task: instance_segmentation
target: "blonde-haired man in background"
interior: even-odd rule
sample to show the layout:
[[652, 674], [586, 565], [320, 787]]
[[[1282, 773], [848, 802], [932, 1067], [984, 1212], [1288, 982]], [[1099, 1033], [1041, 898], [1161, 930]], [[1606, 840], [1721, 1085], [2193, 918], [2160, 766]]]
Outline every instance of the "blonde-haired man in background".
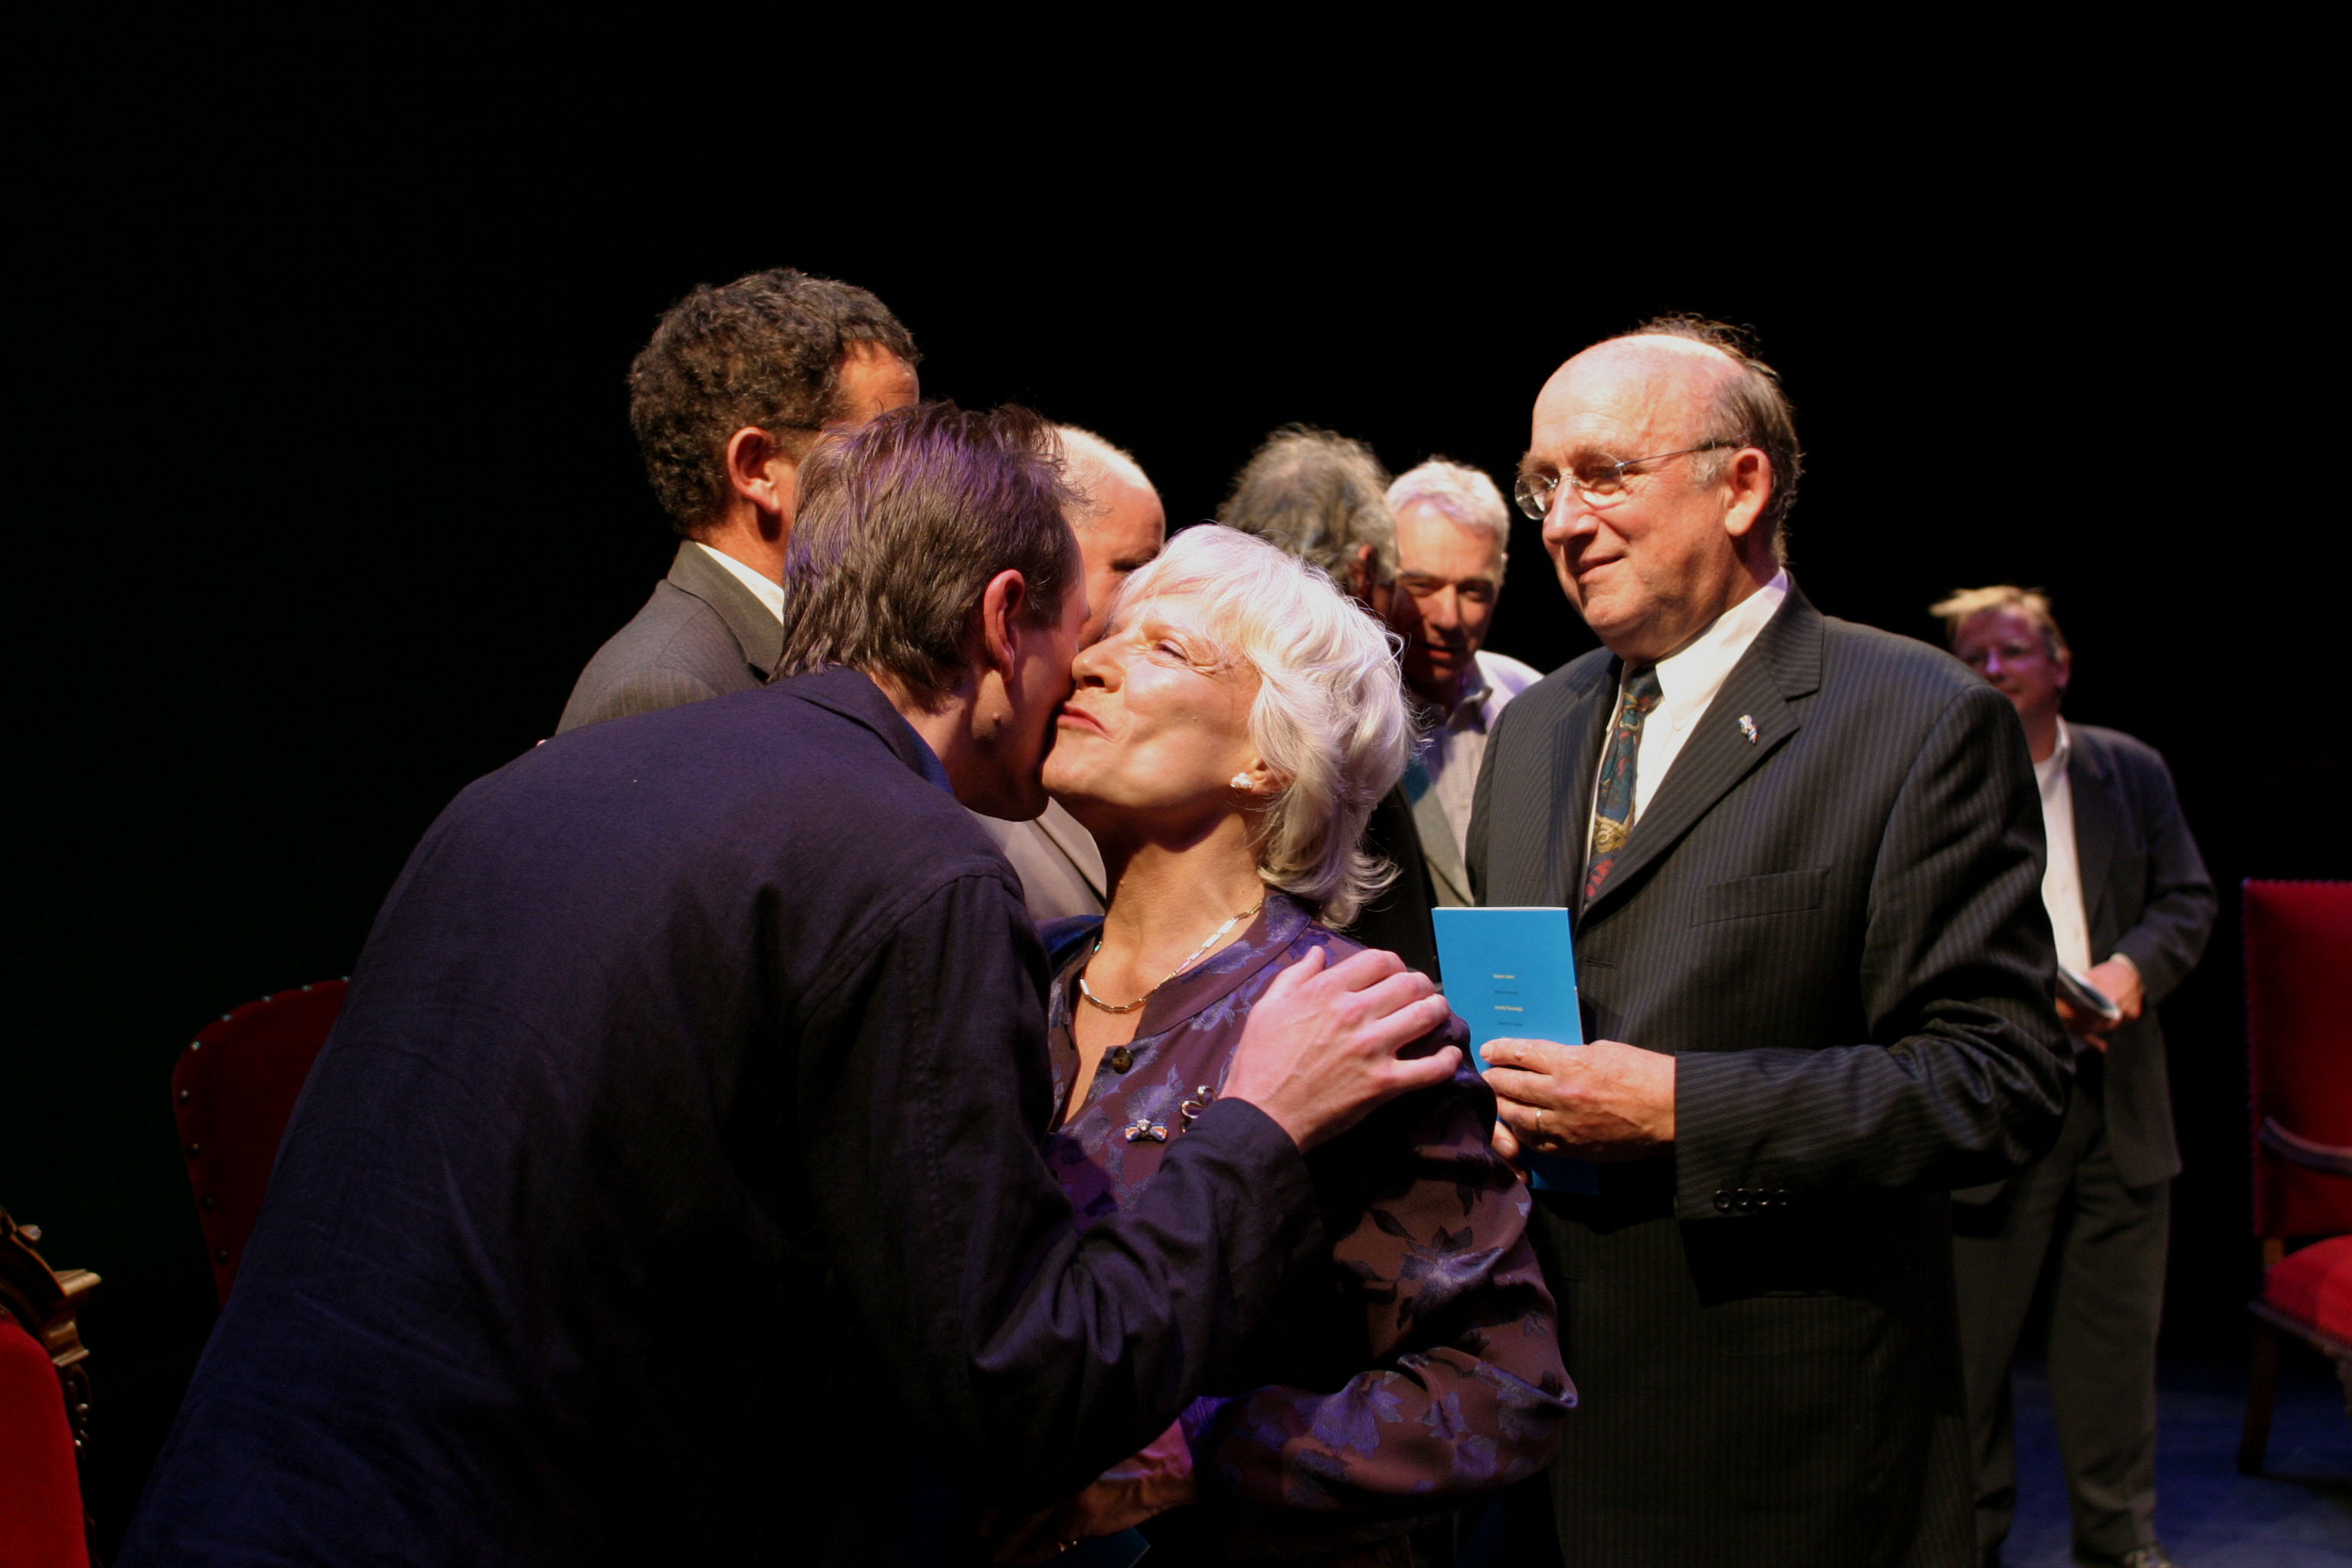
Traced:
[[2011, 700], [2024, 727], [2041, 795], [2048, 851], [2042, 889], [2061, 963], [2116, 1004], [2115, 1018], [2075, 1007], [2062, 993], [2056, 1005], [2075, 1048], [2075, 1086], [2057, 1143], [2044, 1159], [2005, 1183], [1956, 1193], [1954, 1247], [1969, 1410], [1977, 1468], [1977, 1532], [1981, 1561], [1997, 1564], [2015, 1511], [2017, 1479], [2009, 1369], [2038, 1278], [2054, 1255], [2048, 1375], [2072, 1509], [2076, 1561], [2130, 1568], [2164, 1568], [2170, 1561], [2154, 1538], [2156, 1431], [2155, 1357], [2164, 1285], [2170, 1179], [2182, 1168], [2173, 1132], [2163, 1037], [2153, 1006], [2195, 966], [2216, 915], [2215, 895], [2160, 755], [2129, 735], [2061, 720], [2073, 658], [2046, 596], [2006, 584], [1959, 592], [1934, 605], [1956, 655]]

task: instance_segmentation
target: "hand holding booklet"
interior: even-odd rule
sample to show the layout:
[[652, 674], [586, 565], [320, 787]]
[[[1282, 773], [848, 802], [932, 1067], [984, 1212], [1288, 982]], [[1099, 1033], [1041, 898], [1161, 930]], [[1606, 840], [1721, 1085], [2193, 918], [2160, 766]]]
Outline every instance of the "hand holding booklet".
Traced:
[[[1447, 1004], [1468, 1024], [1474, 1058], [1484, 1070], [1483, 1047], [1499, 1038], [1536, 1038], [1574, 1047], [1583, 1044], [1569, 910], [1560, 907], [1478, 908], [1443, 907], [1432, 911]], [[1588, 1194], [1599, 1191], [1598, 1172], [1591, 1163], [1561, 1156], [1528, 1153], [1525, 1159], [1531, 1188]]]

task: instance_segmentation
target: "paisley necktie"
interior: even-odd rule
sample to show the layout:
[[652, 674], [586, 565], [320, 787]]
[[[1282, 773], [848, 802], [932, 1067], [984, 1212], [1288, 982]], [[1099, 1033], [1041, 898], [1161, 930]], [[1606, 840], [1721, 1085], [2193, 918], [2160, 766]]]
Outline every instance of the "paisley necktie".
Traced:
[[1627, 675], [1600, 778], [1593, 806], [1591, 857], [1582, 889], [1582, 901], [1588, 905], [1602, 888], [1628, 836], [1633, 822], [1638, 749], [1644, 719], [1661, 700], [1662, 690], [1654, 665], [1645, 665]]

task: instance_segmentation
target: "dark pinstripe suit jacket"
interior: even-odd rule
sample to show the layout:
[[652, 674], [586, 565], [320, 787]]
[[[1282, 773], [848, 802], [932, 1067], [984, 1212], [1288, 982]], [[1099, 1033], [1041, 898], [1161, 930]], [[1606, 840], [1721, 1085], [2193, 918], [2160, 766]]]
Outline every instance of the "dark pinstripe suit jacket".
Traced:
[[559, 733], [608, 719], [682, 705], [765, 685], [782, 653], [782, 625], [733, 574], [689, 542], [681, 542], [667, 576], [639, 612], [593, 655], [573, 689], [558, 725]]
[[[1564, 1359], [1583, 1393], [1553, 1476], [1554, 1512], [1568, 1563], [1968, 1563], [1973, 1536], [1950, 1291], [1946, 1190], [2001, 1176], [2038, 1155], [2057, 1131], [2068, 1075], [2050, 997], [2055, 960], [2039, 892], [2042, 843], [2037, 795], [2021, 725], [2005, 700], [1953, 659], [1924, 644], [1823, 617], [1794, 591], [1728, 677], [1628, 838], [1609, 884], [1575, 924], [1587, 1035], [1677, 1053], [1677, 1142], [1670, 1156], [1606, 1168], [1598, 1197], [1540, 1194], [1536, 1236], [1560, 1300]], [[1596, 651], [1515, 699], [1491, 737], [1467, 848], [1483, 903], [1568, 905], [1580, 879], [1593, 784], [1622, 663]]]

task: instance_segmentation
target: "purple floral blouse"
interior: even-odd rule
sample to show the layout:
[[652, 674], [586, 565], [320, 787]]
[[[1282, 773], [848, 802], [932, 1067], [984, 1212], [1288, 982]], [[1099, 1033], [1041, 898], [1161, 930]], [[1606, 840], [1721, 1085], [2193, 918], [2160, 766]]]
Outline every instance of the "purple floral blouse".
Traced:
[[[1529, 1193], [1490, 1148], [1493, 1096], [1467, 1063], [1449, 1084], [1404, 1097], [1308, 1155], [1333, 1249], [1330, 1274], [1310, 1284], [1228, 1384], [1233, 1396], [1200, 1400], [1184, 1415], [1202, 1505], [1227, 1557], [1402, 1559], [1403, 1535], [1416, 1524], [1535, 1472], [1549, 1460], [1574, 1394], [1559, 1359], [1554, 1305], [1526, 1237]], [[1240, 939], [1150, 997], [1131, 1044], [1105, 1053], [1082, 1107], [1047, 1140], [1046, 1158], [1086, 1223], [1127, 1205], [1150, 1179], [1168, 1146], [1221, 1087], [1250, 1007], [1286, 966], [1321, 945], [1334, 963], [1358, 950], [1284, 895], [1275, 892]], [[1079, 1065], [1070, 1021], [1095, 925], [1082, 932], [1063, 926], [1055, 948], [1074, 947], [1051, 989], [1049, 1041], [1059, 1116]], [[1466, 1028], [1455, 1018], [1423, 1046], [1466, 1045]]]

